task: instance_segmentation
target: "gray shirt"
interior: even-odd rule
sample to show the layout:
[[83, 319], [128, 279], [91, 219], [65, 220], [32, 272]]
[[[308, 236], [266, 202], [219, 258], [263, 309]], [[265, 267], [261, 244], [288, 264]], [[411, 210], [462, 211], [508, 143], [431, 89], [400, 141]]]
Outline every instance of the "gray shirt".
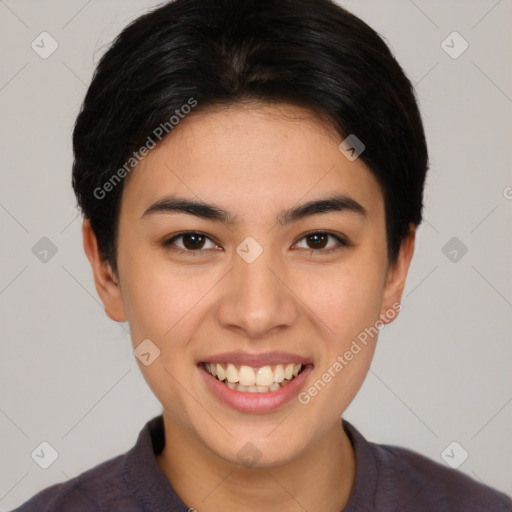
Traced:
[[[506, 495], [480, 483], [458, 471], [404, 448], [368, 442], [349, 422], [343, 419], [343, 426], [349, 437], [355, 450], [356, 464], [355, 484], [348, 503], [343, 512], [377, 511], [382, 512], [491, 512], [512, 511], [512, 500]], [[162, 415], [149, 420], [140, 432], [135, 446], [126, 453], [108, 460], [84, 472], [68, 481], [50, 486], [38, 493], [13, 512], [187, 512], [190, 508], [181, 501], [158, 466], [155, 456], [164, 449], [165, 440]]]

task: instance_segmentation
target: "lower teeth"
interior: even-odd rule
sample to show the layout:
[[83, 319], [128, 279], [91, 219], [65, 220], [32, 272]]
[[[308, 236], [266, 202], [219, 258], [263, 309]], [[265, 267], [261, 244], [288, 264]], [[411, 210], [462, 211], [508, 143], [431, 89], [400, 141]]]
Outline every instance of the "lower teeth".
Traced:
[[[286, 379], [279, 383], [274, 383], [269, 386], [255, 386], [257, 385], [249, 386], [242, 385], [236, 381], [232, 383], [227, 380], [220, 380], [217, 376], [212, 374], [207, 367], [207, 365], [204, 365], [205, 370], [218, 381], [229, 387], [230, 389], [239, 391], [243, 392], [254, 393], [259, 393], [272, 392], [277, 390], [289, 384], [295, 377], [294, 375], [290, 380]], [[304, 369], [304, 366], [302, 366], [298, 374], [300, 375]]]
[[231, 389], [243, 392], [255, 393], [264, 392], [275, 391], [288, 384], [292, 380], [284, 380], [280, 383], [275, 383], [270, 386], [245, 386], [238, 383], [231, 383], [227, 381], [220, 381]]

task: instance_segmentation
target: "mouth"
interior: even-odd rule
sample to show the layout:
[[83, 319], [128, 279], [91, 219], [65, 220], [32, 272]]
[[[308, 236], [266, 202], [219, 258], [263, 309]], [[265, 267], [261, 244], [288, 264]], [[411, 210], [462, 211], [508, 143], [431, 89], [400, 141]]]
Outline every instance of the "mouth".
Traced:
[[207, 389], [213, 397], [230, 408], [243, 413], [262, 414], [271, 413], [292, 402], [306, 384], [309, 376], [314, 366], [311, 361], [297, 355], [273, 352], [262, 355], [244, 354], [232, 352], [209, 357], [206, 361], [199, 362], [197, 365]]
[[274, 392], [286, 386], [304, 371], [305, 365], [298, 363], [292, 363], [272, 365], [268, 365], [260, 367], [256, 367], [244, 365], [237, 365], [233, 363], [216, 363], [202, 362], [203, 367], [209, 374], [229, 388], [238, 391], [245, 393], [265, 393]]

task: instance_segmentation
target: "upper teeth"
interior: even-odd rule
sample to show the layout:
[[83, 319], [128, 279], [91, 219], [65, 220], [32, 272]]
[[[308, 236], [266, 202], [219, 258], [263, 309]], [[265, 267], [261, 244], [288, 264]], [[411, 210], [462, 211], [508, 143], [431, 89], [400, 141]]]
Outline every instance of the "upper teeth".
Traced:
[[242, 365], [238, 370], [232, 362], [225, 365], [218, 363], [205, 363], [207, 371], [221, 381], [227, 380], [230, 383], [238, 383], [244, 386], [270, 386], [275, 383], [279, 384], [285, 380], [289, 380], [298, 375], [303, 365], [290, 363], [286, 365], [279, 364], [274, 367], [266, 366], [255, 368], [250, 366]]

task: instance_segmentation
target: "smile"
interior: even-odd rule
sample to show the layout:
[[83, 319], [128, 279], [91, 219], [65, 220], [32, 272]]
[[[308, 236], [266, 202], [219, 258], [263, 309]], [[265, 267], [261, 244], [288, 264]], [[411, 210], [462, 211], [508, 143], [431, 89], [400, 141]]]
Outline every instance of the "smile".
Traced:
[[297, 363], [279, 364], [271, 366], [254, 367], [245, 365], [238, 366], [232, 363], [203, 363], [204, 369], [211, 375], [231, 389], [247, 393], [260, 393], [275, 392], [288, 384], [303, 371], [304, 365]]
[[304, 387], [314, 367], [312, 359], [303, 355], [276, 351], [257, 354], [231, 351], [222, 353], [206, 355], [197, 364], [198, 370], [207, 391], [214, 399], [230, 408], [243, 413], [260, 414], [272, 413], [292, 402]]

